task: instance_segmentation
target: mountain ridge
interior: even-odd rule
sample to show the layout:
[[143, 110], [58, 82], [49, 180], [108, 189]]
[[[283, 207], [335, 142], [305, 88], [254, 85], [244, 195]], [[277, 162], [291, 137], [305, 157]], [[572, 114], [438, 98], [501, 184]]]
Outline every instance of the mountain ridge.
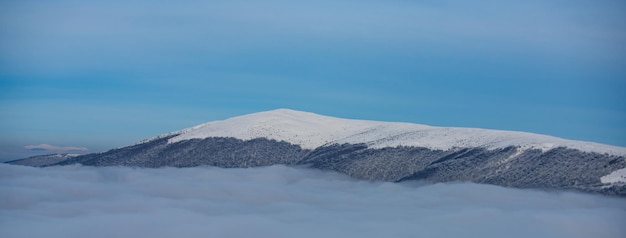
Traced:
[[546, 135], [524, 132], [475, 128], [453, 127], [438, 127], [420, 124], [403, 122], [389, 122], [339, 118], [282, 108], [274, 110], [234, 117], [224, 120], [207, 122], [199, 125], [159, 136], [154, 138], [179, 134], [170, 140], [170, 143], [189, 139], [201, 139], [209, 137], [231, 137], [246, 140], [257, 138], [268, 138], [291, 143], [309, 149], [314, 149], [323, 145], [348, 143], [353, 144], [364, 143], [373, 148], [404, 146], [424, 147], [434, 149], [449, 149], [455, 147], [481, 147], [489, 149], [517, 146], [528, 148], [547, 150], [558, 147], [566, 147], [588, 152], [608, 153], [614, 155], [626, 155], [626, 148], [598, 143], [565, 139]]
[[286, 109], [270, 110], [207, 123], [154, 137], [129, 146], [110, 150], [106, 152], [70, 157], [62, 161], [52, 157], [49, 164], [45, 164], [45, 158], [16, 160], [8, 163], [36, 166], [45, 166], [79, 164], [90, 166], [177, 167], [189, 167], [205, 165], [229, 168], [268, 166], [278, 164], [308, 167], [339, 172], [363, 180], [396, 182], [411, 180], [422, 180], [432, 182], [454, 182], [463, 181], [499, 185], [508, 187], [571, 190], [626, 196], [626, 159], [624, 155], [626, 148], [576, 141], [529, 133], [469, 128], [436, 127], [417, 124], [344, 119]]

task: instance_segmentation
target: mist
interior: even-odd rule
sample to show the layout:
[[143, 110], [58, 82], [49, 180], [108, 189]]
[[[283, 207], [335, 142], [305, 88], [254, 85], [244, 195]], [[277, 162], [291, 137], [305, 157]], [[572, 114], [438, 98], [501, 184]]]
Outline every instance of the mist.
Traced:
[[226, 169], [210, 167], [145, 169], [134, 168], [73, 166], [38, 168], [0, 164], [0, 237], [569, 237], [626, 237], [626, 199], [568, 192], [552, 192], [514, 189], [467, 183], [434, 184], [369, 182], [356, 180], [339, 174], [309, 169], [280, 166], [242, 169]]

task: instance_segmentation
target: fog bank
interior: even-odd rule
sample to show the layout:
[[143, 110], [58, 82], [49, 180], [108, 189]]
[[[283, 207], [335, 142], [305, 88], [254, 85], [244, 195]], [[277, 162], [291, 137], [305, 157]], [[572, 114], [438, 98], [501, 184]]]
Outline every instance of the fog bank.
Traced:
[[0, 237], [433, 237], [626, 237], [626, 199], [565, 192], [550, 192], [513, 189], [467, 183], [422, 185], [414, 183], [378, 183], [358, 181], [341, 175], [314, 170], [281, 166], [244, 169], [225, 169], [208, 167], [145, 169], [71, 166], [63, 167], [37, 168], [0, 164]]

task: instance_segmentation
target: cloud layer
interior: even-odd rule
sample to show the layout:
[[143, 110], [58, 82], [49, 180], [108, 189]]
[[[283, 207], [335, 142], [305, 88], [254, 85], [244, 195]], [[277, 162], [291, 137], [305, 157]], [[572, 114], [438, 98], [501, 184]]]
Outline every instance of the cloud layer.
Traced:
[[622, 223], [626, 218], [626, 201], [622, 199], [572, 193], [551, 193], [538, 191], [509, 189], [494, 186], [471, 184], [436, 184], [432, 185], [380, 183], [356, 181], [337, 174], [281, 166], [247, 169], [225, 169], [205, 167], [179, 169], [175, 168], [150, 169], [81, 167], [77, 166], [42, 168], [23, 167], [0, 164], [0, 237], [461, 237], [624, 237], [626, 230]]
[[57, 146], [46, 144], [42, 144], [38, 145], [28, 145], [23, 147], [28, 150], [45, 151], [63, 152], [76, 151], [87, 151], [88, 149], [84, 147], [66, 146], [65, 147], [61, 146]]

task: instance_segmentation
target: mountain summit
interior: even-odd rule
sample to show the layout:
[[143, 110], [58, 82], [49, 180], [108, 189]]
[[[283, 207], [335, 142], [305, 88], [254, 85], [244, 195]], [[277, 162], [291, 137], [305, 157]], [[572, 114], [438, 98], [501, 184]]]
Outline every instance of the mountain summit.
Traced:
[[270, 111], [250, 114], [219, 121], [210, 122], [190, 128], [160, 136], [160, 138], [167, 136], [177, 135], [167, 141], [171, 143], [192, 139], [201, 139], [213, 137], [230, 137], [245, 140], [263, 138], [287, 142], [301, 147], [305, 149], [314, 149], [325, 145], [336, 144], [366, 144], [370, 148], [379, 148], [403, 146], [420, 147], [435, 149], [448, 150], [452, 148], [462, 148], [477, 147], [489, 149], [505, 148], [511, 146], [517, 146], [526, 149], [538, 149], [547, 150], [559, 147], [565, 147], [590, 152], [607, 153], [617, 155], [626, 155], [626, 148], [586, 142], [567, 140], [549, 136], [520, 132], [468, 128], [436, 127], [418, 124], [345, 119], [319, 115], [313, 113], [284, 109], [279, 109]]
[[437, 127], [417, 124], [344, 119], [286, 109], [279, 109], [235, 117], [221, 121], [215, 121], [148, 139], [127, 147], [115, 149], [106, 152], [72, 157], [62, 161], [54, 160], [50, 164], [41, 163], [46, 158], [38, 157], [37, 164], [30, 163], [33, 159], [26, 159], [8, 162], [14, 164], [41, 166], [46, 165], [64, 165], [77, 163], [93, 166], [184, 167], [206, 165], [224, 167], [249, 167], [279, 164], [292, 165], [301, 165], [344, 173], [359, 179], [382, 181], [426, 180], [432, 182], [466, 181], [524, 188], [565, 189], [626, 195], [626, 148], [564, 139], [530, 133], [469, 128]]

